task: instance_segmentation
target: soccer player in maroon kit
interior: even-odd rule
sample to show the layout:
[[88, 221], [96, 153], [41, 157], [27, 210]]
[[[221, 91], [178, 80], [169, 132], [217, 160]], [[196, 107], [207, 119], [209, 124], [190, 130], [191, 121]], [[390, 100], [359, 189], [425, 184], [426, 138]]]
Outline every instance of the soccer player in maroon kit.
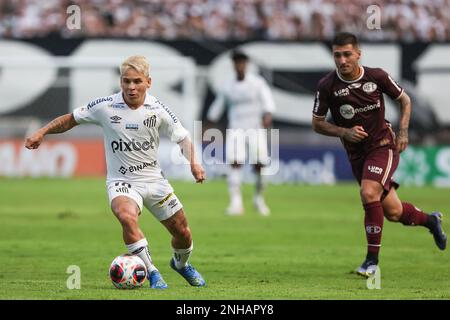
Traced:
[[[399, 162], [399, 154], [408, 146], [408, 129], [411, 111], [411, 100], [404, 90], [381, 68], [370, 68], [359, 64], [361, 53], [356, 36], [350, 33], [343, 32], [336, 35], [332, 44], [332, 48], [336, 69], [328, 74], [319, 81], [313, 111], [312, 127], [317, 133], [340, 138], [346, 150], [354, 175], [360, 186], [360, 194], [365, 213], [364, 222], [368, 246], [366, 259], [357, 270], [358, 274], [368, 277], [376, 272], [380, 247], [384, 217], [393, 222], [399, 222], [408, 226], [425, 226], [433, 235], [436, 245], [443, 251], [446, 247], [447, 239], [442, 227], [442, 213], [438, 212], [427, 214], [410, 203], [401, 201], [396, 192], [398, 185], [392, 178]], [[398, 135], [394, 133], [389, 122], [385, 118], [384, 93], [399, 103], [401, 110]], [[334, 124], [325, 120], [328, 110], [330, 111]]]

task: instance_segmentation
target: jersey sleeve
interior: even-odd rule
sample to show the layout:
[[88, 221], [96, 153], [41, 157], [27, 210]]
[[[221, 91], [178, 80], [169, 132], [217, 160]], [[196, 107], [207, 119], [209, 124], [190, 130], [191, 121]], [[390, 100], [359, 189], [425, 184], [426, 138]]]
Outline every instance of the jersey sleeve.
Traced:
[[264, 79], [261, 79], [260, 85], [260, 89], [261, 103], [263, 112], [274, 113], [276, 108], [275, 109], [275, 104], [273, 96], [269, 86], [268, 85], [265, 81]]
[[386, 94], [392, 99], [396, 100], [397, 99], [401, 96], [404, 91], [404, 90], [388, 73], [381, 69], [379, 69], [378, 78], [379, 76], [378, 82], [380, 86], [381, 91]]
[[190, 134], [185, 128], [184, 128], [179, 120], [173, 112], [167, 107], [161, 104], [162, 109], [163, 109], [160, 115], [161, 117], [161, 123], [159, 129], [161, 133], [169, 138], [173, 142], [177, 143], [181, 141]]
[[317, 118], [325, 118], [329, 108], [328, 103], [328, 94], [326, 89], [322, 81], [318, 83], [318, 85], [315, 97], [314, 105], [313, 110], [313, 116]]
[[89, 105], [85, 106], [82, 106], [78, 108], [77, 108], [73, 111], [73, 115], [75, 120], [78, 124], [90, 123], [99, 125], [100, 123], [98, 108], [89, 108]]
[[209, 109], [207, 113], [207, 120], [211, 121], [212, 122], [216, 122], [219, 120], [223, 113], [225, 105], [225, 95], [223, 91], [219, 92], [213, 103]]

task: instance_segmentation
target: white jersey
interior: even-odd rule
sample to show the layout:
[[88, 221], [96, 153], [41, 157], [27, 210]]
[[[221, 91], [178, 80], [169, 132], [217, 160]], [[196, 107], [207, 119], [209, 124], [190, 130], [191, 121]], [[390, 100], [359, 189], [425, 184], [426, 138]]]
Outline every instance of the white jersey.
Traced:
[[157, 159], [157, 155], [161, 133], [167, 136], [174, 142], [181, 142], [189, 133], [182, 125], [173, 112], [156, 98], [147, 94], [143, 106], [133, 110], [123, 101], [122, 92], [109, 96], [97, 99], [73, 111], [73, 115], [77, 123], [93, 123], [102, 127], [104, 134], [104, 144], [107, 168], [107, 183], [118, 181], [137, 182], [149, 182], [164, 179]]
[[263, 114], [267, 112], [272, 113], [276, 110], [272, 94], [269, 87], [266, 82], [261, 76], [251, 73], [247, 73], [241, 82], [235, 77], [227, 82], [221, 92], [219, 92], [217, 97], [212, 105], [209, 109], [207, 116], [208, 120], [215, 122], [219, 120], [224, 110], [225, 104], [227, 105], [228, 119], [229, 121], [228, 128], [233, 129], [257, 129], [262, 128], [262, 120]]

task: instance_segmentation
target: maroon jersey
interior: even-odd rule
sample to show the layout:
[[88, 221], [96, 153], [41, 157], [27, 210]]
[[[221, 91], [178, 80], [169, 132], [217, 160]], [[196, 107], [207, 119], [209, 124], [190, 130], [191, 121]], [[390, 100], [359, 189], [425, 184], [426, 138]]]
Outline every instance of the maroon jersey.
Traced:
[[361, 75], [358, 79], [351, 81], [343, 80], [336, 71], [332, 71], [320, 80], [318, 86], [313, 111], [313, 117], [324, 118], [329, 110], [336, 125], [341, 127], [350, 128], [356, 125], [362, 126], [369, 136], [357, 144], [342, 139], [350, 160], [358, 158], [367, 154], [376, 148], [384, 146], [388, 146], [395, 148], [394, 136], [390, 124], [385, 118], [385, 107], [383, 93], [387, 94], [391, 99], [398, 99], [404, 91], [385, 71], [379, 68], [371, 68], [363, 66]]

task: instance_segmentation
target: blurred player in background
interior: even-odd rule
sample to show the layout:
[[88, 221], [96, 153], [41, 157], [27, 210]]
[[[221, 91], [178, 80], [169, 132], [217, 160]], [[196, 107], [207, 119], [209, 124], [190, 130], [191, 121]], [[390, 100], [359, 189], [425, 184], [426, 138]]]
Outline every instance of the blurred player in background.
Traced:
[[[217, 122], [221, 117], [226, 105], [227, 109], [228, 121], [226, 141], [226, 153], [227, 163], [231, 165], [227, 179], [230, 197], [230, 204], [225, 213], [232, 215], [239, 215], [244, 213], [244, 209], [241, 191], [241, 172], [242, 166], [245, 162], [248, 148], [248, 157], [253, 165], [256, 176], [255, 191], [253, 203], [260, 214], [266, 216], [270, 214], [270, 210], [266, 204], [263, 195], [264, 183], [261, 171], [262, 167], [268, 164], [269, 160], [266, 130], [272, 126], [272, 114], [275, 110], [275, 104], [269, 87], [261, 76], [247, 72], [247, 68], [249, 57], [241, 51], [233, 51], [231, 57], [234, 65], [235, 77], [224, 84], [217, 97], [209, 109], [207, 119], [212, 122]], [[254, 144], [244, 138], [246, 130], [255, 130], [257, 138]]]
[[[399, 162], [399, 154], [408, 146], [408, 130], [411, 111], [411, 102], [409, 97], [399, 85], [381, 68], [370, 68], [359, 64], [361, 53], [356, 36], [346, 32], [335, 35], [332, 47], [336, 70], [331, 72], [319, 81], [313, 111], [312, 125], [315, 132], [329, 136], [335, 136], [340, 138], [347, 152], [354, 176], [360, 185], [360, 194], [365, 212], [365, 228], [368, 245], [366, 259], [356, 272], [361, 275], [369, 276], [376, 272], [380, 248], [384, 216], [391, 222], [399, 222], [408, 226], [423, 226], [430, 230], [439, 249], [445, 250], [447, 239], [441, 226], [442, 215], [439, 211], [428, 214], [411, 204], [400, 200], [396, 192], [398, 185], [392, 178]], [[390, 124], [385, 118], [384, 93], [399, 103], [401, 111], [398, 134], [394, 134]], [[327, 122], [325, 118], [328, 111], [330, 111], [334, 124]]]
[[179, 273], [193, 286], [204, 286], [205, 282], [202, 277], [188, 261], [193, 249], [192, 235], [181, 203], [175, 194], [173, 188], [163, 175], [157, 159], [160, 134], [164, 134], [180, 145], [183, 155], [189, 160], [192, 174], [199, 184], [205, 180], [205, 170], [195, 160], [194, 148], [187, 131], [170, 109], [153, 96], [146, 93], [152, 84], [149, 74], [149, 64], [144, 56], [131, 56], [123, 62], [120, 69], [120, 78], [121, 92], [94, 100], [87, 105], [76, 109], [73, 113], [58, 117], [26, 139], [25, 146], [29, 149], [37, 149], [42, 142], [45, 135], [65, 132], [79, 124], [92, 123], [102, 127], [104, 134], [104, 144], [107, 166], [107, 187], [111, 209], [123, 227], [123, 239], [130, 254], [138, 255], [146, 264], [151, 288], [163, 289], [168, 286], [152, 261], [147, 241], [138, 224], [138, 218], [144, 206], [165, 226], [172, 236], [173, 257], [170, 261], [170, 266]]

